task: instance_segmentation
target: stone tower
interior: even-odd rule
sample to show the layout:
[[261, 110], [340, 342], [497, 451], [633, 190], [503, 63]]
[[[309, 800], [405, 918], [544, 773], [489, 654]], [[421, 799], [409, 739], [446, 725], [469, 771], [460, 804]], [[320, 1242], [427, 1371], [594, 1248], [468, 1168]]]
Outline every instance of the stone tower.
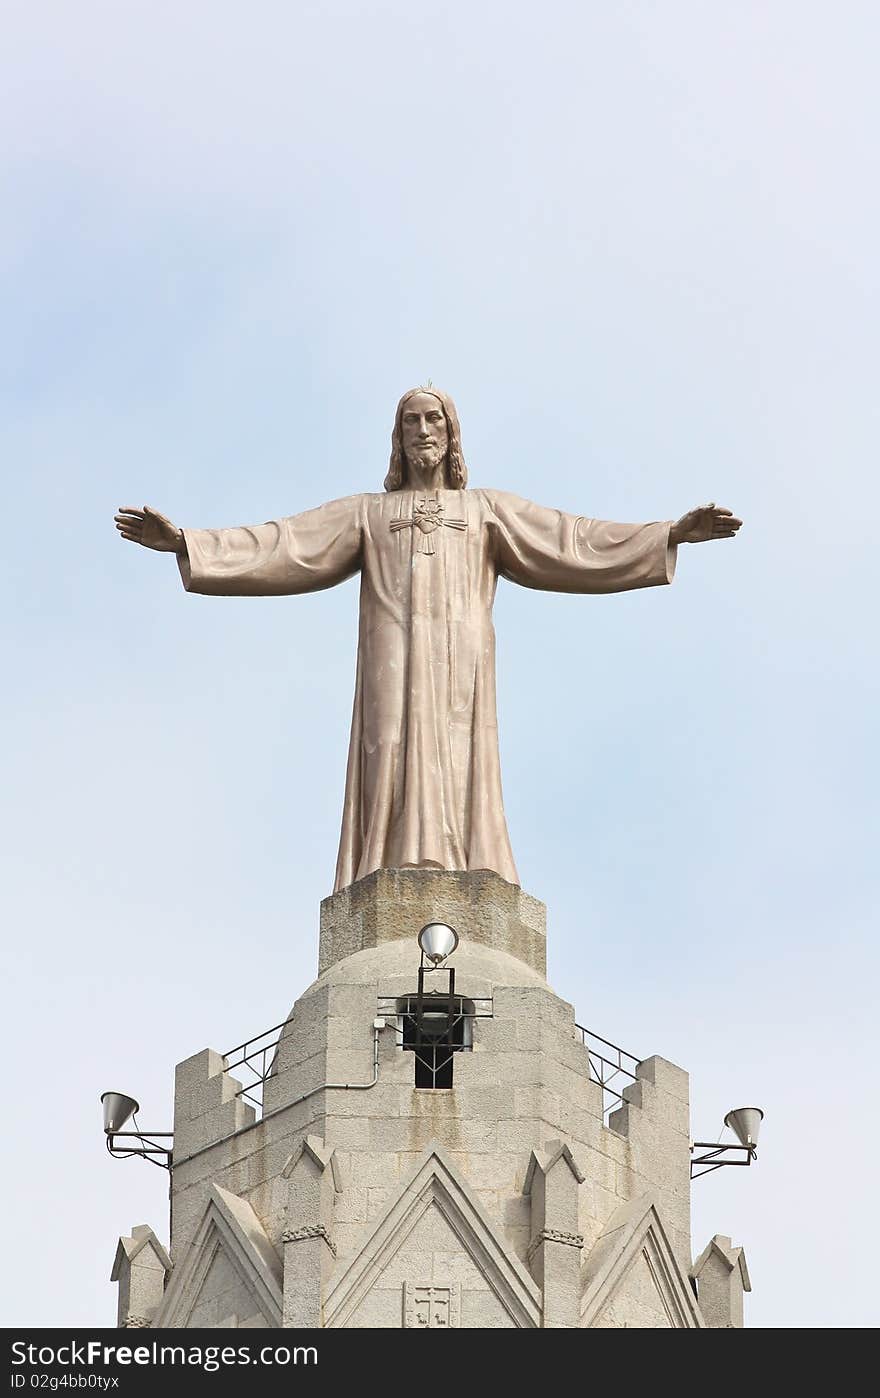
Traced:
[[[636, 1064], [617, 1108], [608, 1114], [590, 1052], [571, 1008], [547, 983], [544, 905], [495, 874], [421, 870], [379, 870], [322, 903], [318, 978], [302, 994], [263, 1058], [259, 1044], [227, 1059], [207, 1048], [177, 1066], [175, 1086], [170, 1238], [167, 1251], [147, 1225], [120, 1240], [112, 1275], [119, 1283], [119, 1325], [131, 1327], [700, 1328], [742, 1326], [742, 1292], [750, 1286], [743, 1251], [716, 1235], [694, 1265], [690, 1233], [690, 1142], [687, 1074], [659, 1056]], [[429, 999], [417, 1005], [418, 929], [436, 919], [458, 930], [453, 998], [442, 971], [424, 977]], [[428, 1005], [443, 1030], [438, 1047], [420, 1032], [417, 1014]], [[261, 1110], [248, 1103], [248, 1075], [261, 1079]]]

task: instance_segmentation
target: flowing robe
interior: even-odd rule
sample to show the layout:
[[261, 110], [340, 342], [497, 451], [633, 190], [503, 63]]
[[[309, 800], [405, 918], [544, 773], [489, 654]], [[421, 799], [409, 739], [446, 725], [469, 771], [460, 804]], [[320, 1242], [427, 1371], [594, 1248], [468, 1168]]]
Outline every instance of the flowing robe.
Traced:
[[669, 583], [674, 571], [675, 547], [669, 544], [670, 523], [621, 524], [573, 516], [496, 490], [440, 490], [358, 495], [331, 502], [301, 514], [251, 527], [184, 531], [187, 552], [179, 565], [186, 590], [211, 595], [290, 595], [328, 588], [361, 571], [360, 618], [355, 693], [335, 891], [380, 868], [427, 867], [454, 870], [493, 870], [510, 882], [518, 883], [503, 810], [496, 710], [493, 600], [499, 575], [531, 588], [570, 593], [607, 593]]

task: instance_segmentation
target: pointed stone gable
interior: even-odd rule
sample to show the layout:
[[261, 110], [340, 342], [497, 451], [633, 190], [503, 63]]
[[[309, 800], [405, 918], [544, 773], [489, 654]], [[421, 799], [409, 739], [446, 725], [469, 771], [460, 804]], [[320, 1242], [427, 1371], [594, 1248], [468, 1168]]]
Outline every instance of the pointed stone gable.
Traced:
[[729, 1236], [715, 1235], [692, 1267], [689, 1274], [696, 1284], [700, 1307], [708, 1326], [712, 1328], [743, 1328], [743, 1293], [752, 1290], [744, 1252], [741, 1247], [733, 1247]]
[[325, 1302], [324, 1321], [325, 1328], [393, 1327], [446, 1328], [538, 1328], [541, 1324], [540, 1291], [517, 1258], [508, 1251], [464, 1181], [437, 1146], [430, 1147], [408, 1183], [397, 1193], [359, 1254], [347, 1264], [331, 1286]]
[[580, 1323], [583, 1328], [706, 1328], [690, 1284], [682, 1273], [668, 1240], [653, 1199], [648, 1196], [623, 1205], [613, 1214], [587, 1260], [583, 1276], [584, 1285]]
[[213, 1183], [208, 1204], [186, 1260], [176, 1270], [155, 1326], [163, 1328], [233, 1327], [252, 1328], [280, 1327], [282, 1308], [282, 1268], [280, 1260], [250, 1204]]
[[110, 1279], [119, 1286], [117, 1323], [120, 1328], [150, 1328], [162, 1303], [166, 1281], [172, 1270], [172, 1260], [149, 1225], [140, 1225], [133, 1228], [131, 1236], [120, 1237]]
[[131, 1267], [147, 1250], [155, 1255], [151, 1260], [151, 1264], [170, 1274], [173, 1264], [166, 1250], [149, 1225], [140, 1225], [133, 1228], [131, 1237], [120, 1237], [111, 1274], [111, 1281], [118, 1281], [126, 1263]]
[[282, 1171], [282, 1178], [288, 1181], [288, 1203], [285, 1228], [282, 1237], [284, 1258], [283, 1328], [307, 1328], [320, 1326], [323, 1309], [323, 1296], [336, 1254], [333, 1213], [334, 1199], [343, 1189], [343, 1181], [338, 1156], [333, 1148], [328, 1148], [322, 1138], [310, 1134], [295, 1150]]
[[338, 1159], [332, 1147], [328, 1148], [321, 1137], [309, 1135], [301, 1142], [288, 1159], [282, 1171], [282, 1178], [291, 1179], [303, 1161], [311, 1162], [315, 1169], [317, 1175], [322, 1175], [329, 1165], [334, 1190], [339, 1191], [344, 1187]]
[[585, 1178], [566, 1143], [552, 1139], [541, 1152], [532, 1150], [523, 1190], [530, 1199], [532, 1235], [527, 1255], [532, 1274], [543, 1293], [543, 1324], [545, 1328], [578, 1328], [579, 1322], [581, 1251], [585, 1242], [579, 1231], [579, 1188]]

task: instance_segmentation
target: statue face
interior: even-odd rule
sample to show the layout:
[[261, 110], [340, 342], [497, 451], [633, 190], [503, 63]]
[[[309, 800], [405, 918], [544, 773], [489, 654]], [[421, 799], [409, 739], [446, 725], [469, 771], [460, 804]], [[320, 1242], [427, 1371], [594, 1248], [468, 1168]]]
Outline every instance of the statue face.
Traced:
[[404, 451], [408, 464], [417, 464], [424, 468], [436, 468], [445, 458], [448, 447], [448, 428], [442, 404], [429, 392], [415, 394], [408, 399], [402, 414], [401, 425]]

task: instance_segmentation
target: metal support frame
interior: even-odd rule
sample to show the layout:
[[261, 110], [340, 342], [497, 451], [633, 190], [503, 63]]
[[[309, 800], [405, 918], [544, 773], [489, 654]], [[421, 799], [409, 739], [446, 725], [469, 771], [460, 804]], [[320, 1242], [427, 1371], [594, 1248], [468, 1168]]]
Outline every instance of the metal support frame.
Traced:
[[[451, 966], [426, 966], [423, 952], [419, 968], [415, 1010], [407, 1016], [412, 1019], [415, 1031], [412, 1043], [404, 1045], [412, 1051], [420, 1064], [431, 1076], [431, 1087], [436, 1086], [437, 1075], [449, 1065], [454, 1054], [465, 1046], [454, 1042], [456, 1028], [464, 1018], [462, 1007], [455, 1002], [455, 969]], [[446, 1016], [445, 1028], [438, 1034], [429, 1035], [424, 1031], [425, 1014], [433, 1008], [435, 1013], [441, 1007]], [[425, 990], [425, 974], [445, 973], [448, 981], [444, 990], [435, 989]]]
[[[173, 1141], [173, 1132], [144, 1132], [134, 1131], [106, 1132], [106, 1146], [109, 1154], [115, 1158], [123, 1158], [140, 1157], [162, 1168], [171, 1170], [173, 1146], [165, 1147], [156, 1143], [159, 1139], [167, 1139]], [[140, 1143], [138, 1147], [117, 1147], [115, 1143], [119, 1139], [135, 1140]], [[163, 1156], [164, 1159], [153, 1158]]]
[[445, 1031], [440, 1035], [427, 1036], [423, 1031], [423, 1020], [426, 1007], [426, 993], [424, 988], [425, 966], [421, 964], [418, 971], [418, 985], [415, 1016], [416, 1032], [416, 1041], [414, 1047], [435, 1047], [443, 1040], [452, 1048], [454, 1026], [462, 1016], [455, 1011], [455, 967], [446, 967], [430, 968], [429, 973], [436, 970], [445, 971], [448, 977], [447, 988], [445, 992], [432, 989], [427, 992], [427, 1007], [435, 1006], [445, 998], [446, 1017], [447, 1021]]
[[[690, 1163], [690, 1179], [694, 1180], [714, 1170], [727, 1166], [748, 1167], [757, 1157], [757, 1148], [752, 1145], [726, 1144], [699, 1142], [692, 1142], [690, 1148], [692, 1153], [697, 1150], [706, 1151], [703, 1155], [693, 1157]], [[738, 1154], [744, 1158], [717, 1158], [729, 1154]]]

